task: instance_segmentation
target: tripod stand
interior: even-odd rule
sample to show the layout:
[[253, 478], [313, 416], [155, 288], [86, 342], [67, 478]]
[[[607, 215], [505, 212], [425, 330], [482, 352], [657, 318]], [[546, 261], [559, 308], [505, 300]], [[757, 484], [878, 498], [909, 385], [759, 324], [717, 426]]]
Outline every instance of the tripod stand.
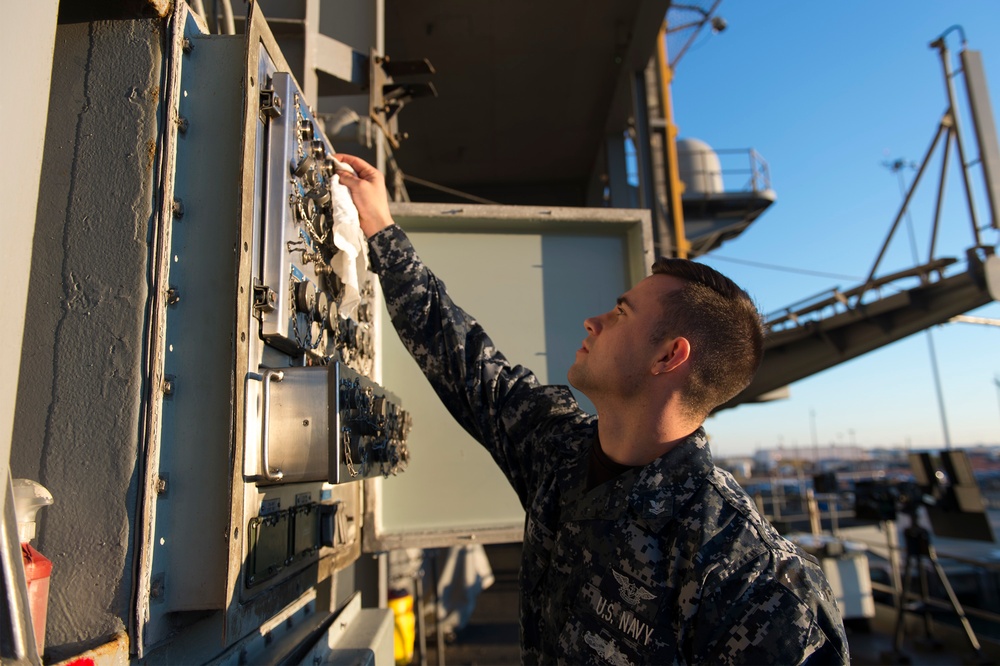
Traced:
[[905, 621], [906, 603], [910, 589], [911, 577], [911, 566], [915, 566], [920, 579], [920, 597], [923, 614], [926, 638], [933, 644], [940, 645], [933, 637], [932, 625], [930, 613], [927, 567], [923, 565], [925, 559], [929, 562], [949, 599], [952, 610], [960, 620], [978, 663], [986, 663], [980, 644], [958, 599], [939, 561], [931, 540], [930, 532], [917, 523], [917, 507], [909, 508], [910, 524], [904, 531], [906, 547], [906, 559], [902, 581], [902, 590], [898, 598], [896, 627], [892, 653], [882, 654], [885, 663], [906, 664], [911, 663], [909, 658], [901, 651], [906, 630]]

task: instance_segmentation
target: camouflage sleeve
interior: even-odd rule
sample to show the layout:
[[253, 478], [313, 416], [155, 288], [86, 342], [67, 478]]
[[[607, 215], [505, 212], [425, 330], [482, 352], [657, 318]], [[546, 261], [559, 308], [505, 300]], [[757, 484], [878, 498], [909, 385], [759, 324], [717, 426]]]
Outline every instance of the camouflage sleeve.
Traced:
[[694, 663], [733, 664], [850, 664], [847, 639], [833, 593], [819, 570], [790, 553], [771, 553], [759, 557], [716, 582], [705, 583], [701, 606], [704, 610], [695, 627]]
[[511, 483], [524, 506], [531, 500], [546, 459], [543, 448], [530, 445], [540, 437], [539, 430], [560, 427], [581, 418], [575, 399], [566, 387], [541, 386], [531, 371], [519, 365], [511, 366], [477, 321], [452, 302], [443, 284], [420, 260], [405, 233], [397, 226], [391, 226], [373, 235], [369, 240], [372, 268], [380, 277], [386, 304], [399, 337], [417, 362], [447, 409], [463, 428], [488, 449]]

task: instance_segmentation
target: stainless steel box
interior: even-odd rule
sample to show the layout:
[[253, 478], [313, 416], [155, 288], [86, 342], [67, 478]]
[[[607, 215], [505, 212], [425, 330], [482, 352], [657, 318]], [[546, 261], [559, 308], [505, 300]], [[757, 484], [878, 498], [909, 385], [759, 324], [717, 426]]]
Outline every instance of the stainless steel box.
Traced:
[[309, 481], [325, 481], [335, 484], [376, 476], [394, 474], [404, 468], [408, 458], [405, 441], [409, 426], [409, 416], [400, 406], [397, 398], [377, 384], [340, 363], [335, 362], [325, 366], [297, 367], [264, 370], [261, 374], [261, 450], [259, 483], [291, 483]]

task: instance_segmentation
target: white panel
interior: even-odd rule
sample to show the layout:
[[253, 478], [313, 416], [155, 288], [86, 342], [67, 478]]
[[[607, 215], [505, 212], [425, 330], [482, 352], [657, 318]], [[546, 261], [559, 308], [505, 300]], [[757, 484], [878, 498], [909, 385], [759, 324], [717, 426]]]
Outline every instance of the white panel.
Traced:
[[[6, 483], [12, 433], [31, 260], [32, 245], [48, 105], [58, 4], [57, 0], [43, 0], [30, 3], [5, 3], [0, 36], [8, 52], [18, 54], [18, 66], [6, 68], [5, 77], [6, 89], [11, 92], [0, 108], [0, 154], [8, 157], [0, 162], [0, 191], [5, 204], [5, 223], [2, 238], [6, 256], [0, 267], [0, 279], [5, 286], [5, 313], [2, 326], [3, 339], [7, 341], [5, 356], [8, 375], [0, 388], [0, 478]], [[6, 494], [0, 491], [0, 510], [4, 505]]]
[[992, 255], [986, 258], [984, 265], [984, 270], [988, 292], [994, 301], [1000, 301], [1000, 256]]
[[[472, 528], [494, 527], [523, 523], [523, 513], [514, 493], [487, 453], [451, 418], [412, 359], [392, 331], [385, 330], [383, 346], [384, 379], [415, 418], [410, 438], [411, 461], [406, 473], [383, 485], [383, 527], [390, 531], [435, 530], [451, 526], [455, 519], [464, 515]], [[446, 284], [451, 297], [480, 321], [509, 359], [537, 370], [541, 382], [547, 382], [544, 330], [534, 323], [544, 320], [540, 236], [413, 234], [412, 239], [422, 258]]]
[[[452, 299], [480, 322], [510, 362], [531, 368], [543, 383], [566, 384], [566, 373], [585, 334], [583, 319], [610, 309], [616, 300], [651, 264], [647, 212], [582, 209], [548, 209], [542, 216], [528, 208], [467, 206], [439, 220], [427, 215], [434, 207], [410, 204], [395, 212], [396, 221], [406, 230], [423, 261], [443, 280]], [[375, 543], [382, 547], [447, 545], [472, 537], [487, 542], [520, 540], [524, 515], [516, 496], [488, 453], [454, 422], [392, 330], [387, 321], [382, 343], [383, 385], [400, 397], [403, 407], [413, 415], [414, 426], [409, 439], [411, 461], [406, 473], [381, 482], [376, 502], [378, 529]], [[578, 396], [584, 409], [593, 409], [588, 401]]]
[[980, 51], [962, 50], [961, 56], [975, 132], [980, 151], [980, 156], [991, 215], [992, 227], [1000, 228], [1000, 157], [1000, 150], [991, 102]]

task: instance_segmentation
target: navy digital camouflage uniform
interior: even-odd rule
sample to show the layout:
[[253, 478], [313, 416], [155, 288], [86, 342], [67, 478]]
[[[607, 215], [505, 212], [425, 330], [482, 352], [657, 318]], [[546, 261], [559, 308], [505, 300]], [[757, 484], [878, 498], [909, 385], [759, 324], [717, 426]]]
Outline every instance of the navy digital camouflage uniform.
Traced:
[[478, 323], [450, 300], [442, 283], [420, 262], [403, 230], [393, 225], [370, 237], [372, 268], [378, 273], [395, 328], [451, 414], [476, 439], [487, 448], [512, 485], [527, 513], [520, 578], [521, 657], [525, 663], [607, 664], [621, 666], [647, 664], [749, 664], [849, 663], [846, 637], [834, 597], [817, 562], [777, 534], [730, 475], [714, 466], [702, 428], [660, 458], [587, 491], [588, 458], [597, 436], [597, 419], [581, 411], [567, 386], [542, 386], [527, 368], [509, 364]]

